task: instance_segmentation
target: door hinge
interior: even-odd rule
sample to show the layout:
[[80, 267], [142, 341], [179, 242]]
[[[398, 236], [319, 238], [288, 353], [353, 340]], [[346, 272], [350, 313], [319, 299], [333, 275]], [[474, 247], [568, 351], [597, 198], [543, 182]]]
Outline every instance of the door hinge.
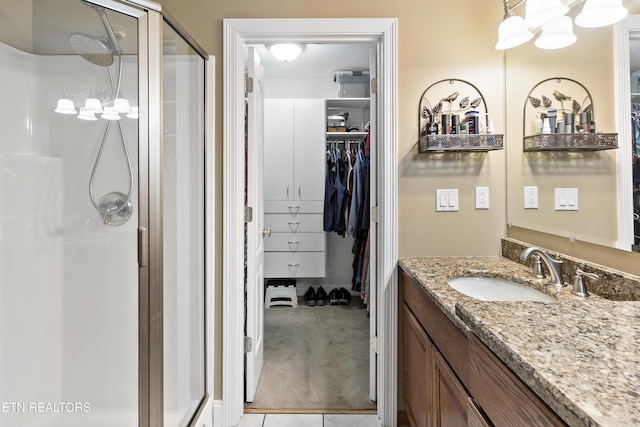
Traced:
[[377, 353], [377, 336], [371, 336], [370, 339], [370, 352], [375, 353]]
[[244, 337], [244, 352], [247, 353], [251, 352], [252, 350], [252, 338], [250, 337]]
[[138, 228], [138, 259], [139, 267], [143, 267], [148, 265], [149, 250], [148, 243], [148, 233], [146, 228]]
[[370, 84], [370, 92], [373, 94], [377, 94], [377, 77], [376, 79], [375, 77], [371, 79]]
[[252, 77], [246, 77], [245, 82], [245, 89], [246, 93], [252, 93], [254, 89], [254, 81]]
[[253, 208], [248, 206], [246, 207], [245, 208], [245, 213], [244, 217], [245, 223], [249, 223], [252, 222], [253, 218]]
[[378, 221], [378, 207], [376, 206], [372, 206], [370, 209], [370, 221], [374, 223], [377, 223]]

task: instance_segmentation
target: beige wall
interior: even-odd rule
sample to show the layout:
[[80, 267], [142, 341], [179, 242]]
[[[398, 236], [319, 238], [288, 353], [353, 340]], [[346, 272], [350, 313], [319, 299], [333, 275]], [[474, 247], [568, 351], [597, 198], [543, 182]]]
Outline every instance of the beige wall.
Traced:
[[33, 52], [33, 0], [3, 0], [0, 4], [0, 39], [4, 43], [9, 45], [17, 49], [27, 52]]
[[[499, 151], [482, 154], [437, 155], [415, 154], [414, 149], [417, 138], [417, 111], [420, 94], [432, 83], [445, 78], [460, 78], [474, 83], [484, 94], [498, 134], [504, 129], [503, 54], [494, 50], [496, 29], [502, 17], [501, 2], [473, 2], [458, 0], [445, 2], [426, 0], [380, 1], [349, 1], [327, 0], [320, 2], [301, 2], [297, 0], [268, 0], [262, 1], [236, 0], [214, 1], [206, 0], [163, 0], [163, 5], [217, 61], [216, 79], [217, 105], [216, 121], [217, 189], [222, 188], [222, 22], [223, 18], [396, 17], [399, 23], [398, 87], [399, 127], [398, 163], [399, 175], [399, 256], [460, 255], [497, 255], [506, 220], [505, 195], [505, 151]], [[435, 213], [435, 188], [459, 188], [461, 212], [455, 213]], [[475, 211], [475, 185], [490, 187], [490, 211]], [[218, 275], [216, 279], [217, 329], [221, 324], [221, 264], [218, 258]], [[215, 399], [221, 398], [221, 364], [217, 358]], [[216, 354], [221, 354], [221, 330], [216, 329]], [[218, 197], [217, 203], [219, 221], [222, 200]], [[221, 243], [218, 239], [216, 252], [221, 255]], [[217, 236], [221, 235], [221, 223], [217, 223]]]

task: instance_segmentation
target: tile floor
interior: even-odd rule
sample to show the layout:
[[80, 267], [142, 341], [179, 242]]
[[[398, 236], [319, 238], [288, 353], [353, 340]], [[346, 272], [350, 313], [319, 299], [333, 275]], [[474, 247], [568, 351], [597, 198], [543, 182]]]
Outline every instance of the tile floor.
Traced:
[[348, 414], [256, 414], [250, 413], [243, 416], [240, 421], [238, 427], [380, 427], [381, 425], [376, 415]]

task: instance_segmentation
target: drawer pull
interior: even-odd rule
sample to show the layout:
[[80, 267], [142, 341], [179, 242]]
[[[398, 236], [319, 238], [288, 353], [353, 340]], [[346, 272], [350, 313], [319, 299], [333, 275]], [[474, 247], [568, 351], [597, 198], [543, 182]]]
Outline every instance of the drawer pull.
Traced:
[[288, 241], [289, 244], [296, 244], [296, 245], [300, 243], [299, 241]]
[[300, 206], [297, 206], [291, 205], [287, 207], [291, 210], [296, 209], [294, 210], [299, 210], [300, 208]]
[[291, 225], [299, 225], [300, 223], [299, 221], [295, 222], [293, 222], [289, 221], [288, 224]]
[[291, 267], [298, 267], [299, 265], [298, 263], [294, 264], [289, 263], [288, 266]]

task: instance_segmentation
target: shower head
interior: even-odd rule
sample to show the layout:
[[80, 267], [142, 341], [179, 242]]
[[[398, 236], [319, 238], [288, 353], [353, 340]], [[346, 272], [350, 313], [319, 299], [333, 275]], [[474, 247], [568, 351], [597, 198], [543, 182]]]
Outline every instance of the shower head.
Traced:
[[114, 30], [110, 24], [104, 10], [104, 8], [85, 1], [80, 2], [91, 8], [98, 13], [105, 31], [105, 36], [95, 36], [82, 33], [74, 33], [70, 35], [69, 42], [72, 48], [75, 52], [86, 60], [94, 64], [107, 67], [113, 63], [113, 55], [121, 55], [122, 52], [119, 45], [118, 40], [124, 38], [125, 34], [123, 29]]
[[69, 42], [73, 50], [84, 59], [96, 65], [106, 67], [111, 65], [115, 59], [112, 51], [106, 42], [106, 38], [94, 36], [82, 33], [72, 33], [69, 37]]

